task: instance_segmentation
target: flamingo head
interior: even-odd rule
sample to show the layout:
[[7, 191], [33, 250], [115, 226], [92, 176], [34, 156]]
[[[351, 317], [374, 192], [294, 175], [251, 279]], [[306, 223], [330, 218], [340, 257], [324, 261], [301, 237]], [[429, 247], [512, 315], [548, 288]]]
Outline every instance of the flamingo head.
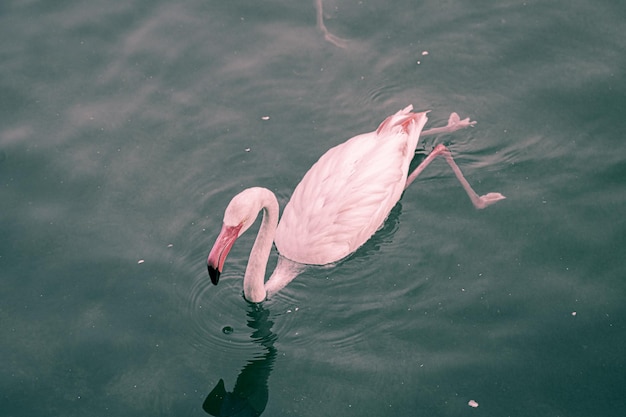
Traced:
[[231, 226], [224, 224], [216, 241], [207, 258], [207, 265], [208, 271], [211, 281], [214, 285], [218, 284], [220, 275], [227, 256], [239, 235], [242, 225]]
[[256, 187], [247, 189], [236, 195], [230, 202], [225, 211], [222, 228], [207, 258], [207, 266], [209, 275], [213, 284], [217, 285], [226, 258], [237, 238], [243, 234], [254, 222], [259, 212], [263, 206], [263, 200], [259, 196], [267, 190]]

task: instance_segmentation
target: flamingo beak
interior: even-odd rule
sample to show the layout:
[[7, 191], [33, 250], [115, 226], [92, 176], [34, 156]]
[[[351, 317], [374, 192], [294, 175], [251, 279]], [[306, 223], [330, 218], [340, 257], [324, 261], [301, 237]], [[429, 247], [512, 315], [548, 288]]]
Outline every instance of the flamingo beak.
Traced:
[[207, 265], [208, 271], [211, 281], [214, 285], [218, 284], [220, 275], [226, 258], [237, 238], [241, 229], [242, 225], [232, 226], [223, 225], [223, 226], [217, 239], [207, 258]]

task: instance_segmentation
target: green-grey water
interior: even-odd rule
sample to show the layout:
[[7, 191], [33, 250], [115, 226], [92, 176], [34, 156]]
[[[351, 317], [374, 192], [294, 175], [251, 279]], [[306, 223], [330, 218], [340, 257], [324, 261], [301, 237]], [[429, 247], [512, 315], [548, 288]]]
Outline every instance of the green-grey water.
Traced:
[[[211, 414], [286, 416], [620, 416], [626, 413], [624, 271], [626, 179], [625, 99], [625, 5], [608, 1], [324, 1], [326, 28], [346, 41], [343, 49], [327, 41], [316, 25], [315, 1], [214, 1], [45, 2], [5, 1], [0, 8], [0, 409], [3, 416], [199, 416]], [[330, 268], [311, 268], [273, 298], [256, 307], [243, 300], [241, 282], [255, 230], [241, 237], [231, 252], [219, 286], [210, 285], [205, 262], [229, 199], [245, 187], [270, 187], [283, 207], [305, 171], [328, 149], [357, 134], [374, 130], [385, 117], [409, 104], [429, 113], [429, 126], [443, 125], [453, 110], [478, 122], [474, 128], [423, 140], [418, 156], [445, 142], [477, 192], [499, 191], [508, 198], [484, 210], [475, 210], [444, 161], [434, 162], [405, 193], [380, 231], [352, 256]]]

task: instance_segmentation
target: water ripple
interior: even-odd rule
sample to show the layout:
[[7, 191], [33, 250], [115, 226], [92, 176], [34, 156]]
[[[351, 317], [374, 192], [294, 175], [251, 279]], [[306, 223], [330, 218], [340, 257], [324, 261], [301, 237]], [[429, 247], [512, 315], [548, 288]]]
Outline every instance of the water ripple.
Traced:
[[242, 297], [231, 296], [240, 292], [240, 288], [235, 286], [235, 280], [223, 279], [219, 286], [214, 286], [206, 276], [203, 274], [197, 277], [190, 290], [186, 304], [187, 313], [190, 318], [191, 334], [190, 343], [200, 351], [213, 354], [216, 350], [226, 352], [237, 352], [236, 356], [254, 347], [250, 342], [250, 332], [246, 324], [246, 317], [244, 313], [245, 302]]

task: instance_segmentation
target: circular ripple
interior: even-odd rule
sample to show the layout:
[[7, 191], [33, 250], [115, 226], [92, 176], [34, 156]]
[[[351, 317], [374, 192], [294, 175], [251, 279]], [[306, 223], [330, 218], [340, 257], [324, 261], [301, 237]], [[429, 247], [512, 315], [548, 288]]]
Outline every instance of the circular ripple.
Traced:
[[195, 280], [189, 294], [186, 307], [191, 327], [191, 344], [202, 352], [213, 353], [217, 351], [232, 352], [237, 352], [236, 357], [248, 349], [256, 350], [254, 345], [250, 343], [251, 337], [251, 330], [248, 326], [246, 311], [248, 303], [240, 296], [241, 292], [234, 279], [223, 278], [218, 286], [214, 286], [205, 275], [201, 274]]

